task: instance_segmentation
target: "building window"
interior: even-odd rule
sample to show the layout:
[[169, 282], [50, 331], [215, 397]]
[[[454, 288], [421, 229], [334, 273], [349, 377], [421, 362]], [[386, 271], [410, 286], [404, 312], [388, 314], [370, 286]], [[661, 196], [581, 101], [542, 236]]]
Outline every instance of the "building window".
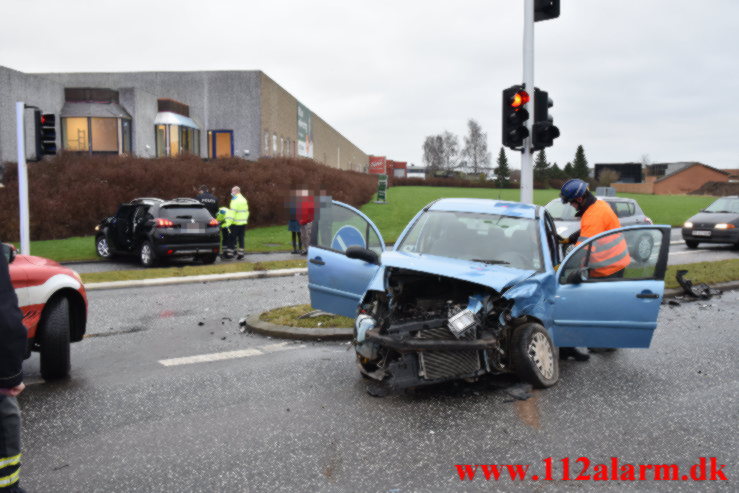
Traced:
[[131, 121], [127, 119], [115, 118], [81, 117], [62, 117], [62, 142], [64, 150], [76, 152], [105, 153], [119, 154], [124, 153], [130, 153], [131, 137]]
[[62, 118], [63, 148], [70, 151], [89, 151], [88, 130], [88, 118]]
[[272, 139], [272, 151], [273, 155], [276, 155], [277, 153], [277, 135], [275, 134], [273, 134]]
[[186, 126], [170, 124], [155, 124], [156, 150], [156, 157], [173, 156], [177, 156], [183, 153], [187, 153], [195, 155], [200, 155], [200, 130]]
[[269, 132], [265, 130], [264, 135], [263, 152], [264, 153], [262, 154], [269, 155]]

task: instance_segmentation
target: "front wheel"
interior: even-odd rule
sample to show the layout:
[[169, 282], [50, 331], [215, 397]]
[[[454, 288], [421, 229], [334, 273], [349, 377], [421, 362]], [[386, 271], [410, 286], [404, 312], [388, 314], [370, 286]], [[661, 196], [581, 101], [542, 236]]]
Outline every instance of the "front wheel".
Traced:
[[153, 247], [149, 241], [145, 241], [142, 245], [140, 251], [140, 261], [143, 266], [148, 267], [153, 267], [156, 263], [156, 256]]
[[511, 358], [515, 372], [521, 379], [539, 388], [549, 387], [557, 383], [559, 376], [559, 362], [558, 351], [553, 344], [548, 333], [544, 327], [537, 323], [526, 323], [519, 326], [514, 330], [512, 338]]
[[686, 246], [691, 249], [695, 249], [698, 247], [699, 243], [700, 242], [694, 241], [685, 240]]
[[46, 380], [60, 379], [68, 376], [70, 369], [70, 321], [68, 299], [62, 296], [51, 300], [44, 309], [42, 322], [39, 327], [40, 333], [38, 340], [40, 351], [40, 368], [42, 377]]
[[113, 255], [111, 250], [110, 245], [105, 235], [101, 235], [96, 238], [96, 251], [98, 255], [102, 258], [109, 259], [113, 257]]

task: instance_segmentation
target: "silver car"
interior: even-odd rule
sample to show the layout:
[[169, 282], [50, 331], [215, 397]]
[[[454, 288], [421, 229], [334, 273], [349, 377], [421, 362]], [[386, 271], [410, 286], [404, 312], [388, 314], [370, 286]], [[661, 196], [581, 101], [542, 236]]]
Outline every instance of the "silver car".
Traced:
[[[609, 204], [617, 216], [623, 227], [635, 225], [653, 224], [652, 220], [644, 214], [636, 200], [622, 197], [604, 196], [597, 196], [597, 198]], [[563, 204], [560, 198], [556, 198], [548, 203], [545, 207], [555, 221], [557, 232], [561, 237], [566, 238], [580, 229], [580, 218], [576, 216], [576, 209], [568, 204]], [[653, 239], [646, 235], [634, 244], [629, 253], [639, 261], [644, 262], [648, 260], [652, 252]]]

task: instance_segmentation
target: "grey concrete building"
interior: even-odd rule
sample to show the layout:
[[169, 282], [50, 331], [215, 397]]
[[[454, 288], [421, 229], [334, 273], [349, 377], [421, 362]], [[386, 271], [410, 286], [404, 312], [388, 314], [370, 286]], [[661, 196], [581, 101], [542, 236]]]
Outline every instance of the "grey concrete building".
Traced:
[[[264, 156], [309, 157], [335, 168], [367, 171], [369, 156], [261, 71], [145, 72], [111, 73], [53, 73], [29, 74], [0, 66], [0, 161], [15, 161], [17, 154], [15, 101], [22, 101], [56, 116], [57, 148], [66, 152], [113, 154], [132, 154], [145, 157], [171, 156], [186, 152], [206, 158], [234, 156], [255, 159]], [[33, 140], [32, 112], [26, 112], [26, 134], [29, 141]], [[32, 146], [27, 145], [27, 153], [33, 156]]]

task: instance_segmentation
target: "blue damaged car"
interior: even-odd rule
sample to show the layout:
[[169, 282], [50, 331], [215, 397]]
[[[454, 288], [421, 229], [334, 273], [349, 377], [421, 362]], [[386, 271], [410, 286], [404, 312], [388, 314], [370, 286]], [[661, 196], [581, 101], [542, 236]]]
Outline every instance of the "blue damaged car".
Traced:
[[[387, 249], [378, 228], [362, 213], [349, 205], [327, 199], [318, 208], [308, 255], [309, 290], [313, 308], [355, 318], [354, 343], [360, 373], [395, 390], [457, 379], [474, 379], [487, 374], [512, 373], [538, 387], [549, 387], [559, 379], [559, 347], [646, 348], [650, 345], [663, 295], [670, 227], [662, 225], [638, 225], [612, 230], [586, 240], [564, 256], [557, 240], [555, 221], [543, 207], [494, 199], [440, 199], [424, 207], [410, 222], [391, 249]], [[627, 252], [647, 234], [654, 242], [648, 257], [631, 257]], [[608, 254], [615, 244], [621, 253]]]

